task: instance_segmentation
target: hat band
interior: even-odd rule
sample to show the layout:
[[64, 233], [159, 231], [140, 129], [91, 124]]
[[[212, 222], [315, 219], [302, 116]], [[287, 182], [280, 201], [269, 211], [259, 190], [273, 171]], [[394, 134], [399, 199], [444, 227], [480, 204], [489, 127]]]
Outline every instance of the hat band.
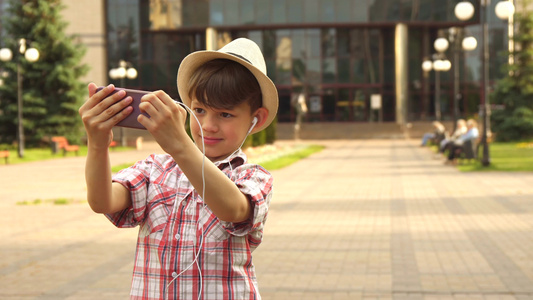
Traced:
[[227, 53], [237, 57], [244, 60], [252, 65], [253, 65], [249, 60], [242, 56], [241, 55], [230, 52], [225, 52]]

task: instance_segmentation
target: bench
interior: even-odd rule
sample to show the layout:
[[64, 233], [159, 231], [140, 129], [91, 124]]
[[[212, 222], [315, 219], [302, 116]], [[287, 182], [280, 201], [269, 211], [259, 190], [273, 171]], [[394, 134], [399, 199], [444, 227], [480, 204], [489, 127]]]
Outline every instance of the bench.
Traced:
[[8, 164], [8, 160], [10, 153], [8, 150], [0, 150], [0, 158], [4, 158], [5, 159], [5, 163]]
[[63, 151], [63, 155], [66, 156], [68, 152], [75, 152], [77, 157], [79, 149], [79, 145], [70, 145], [67, 140], [64, 136], [54, 136], [56, 137], [52, 137], [52, 152], [55, 153], [60, 149], [64, 150]]
[[435, 136], [431, 139], [430, 138], [431, 143], [440, 147], [442, 140], [446, 139], [446, 134], [443, 132], [435, 132]]
[[[480, 151], [480, 147], [481, 149], [483, 145], [481, 139], [477, 139], [475, 140], [466, 141], [461, 148], [456, 153], [456, 158], [461, 161], [465, 161], [466, 160], [467, 162], [479, 160], [481, 159], [479, 155]], [[488, 144], [492, 141], [488, 140]]]
[[459, 159], [463, 159], [469, 161], [473, 159], [477, 159], [478, 147], [477, 149], [478, 144], [472, 140], [468, 140], [464, 142], [464, 144], [460, 147], [462, 148], [457, 149], [456, 156]]

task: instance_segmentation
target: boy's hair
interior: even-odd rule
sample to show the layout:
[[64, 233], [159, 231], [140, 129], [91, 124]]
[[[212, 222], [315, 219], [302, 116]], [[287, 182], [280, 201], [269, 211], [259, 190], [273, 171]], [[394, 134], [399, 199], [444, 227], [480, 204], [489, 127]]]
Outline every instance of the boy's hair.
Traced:
[[262, 106], [262, 92], [256, 78], [247, 68], [236, 62], [225, 59], [215, 59], [207, 62], [196, 69], [189, 80], [189, 98], [196, 99], [202, 104], [215, 109], [230, 109], [245, 102], [249, 103], [252, 114]]

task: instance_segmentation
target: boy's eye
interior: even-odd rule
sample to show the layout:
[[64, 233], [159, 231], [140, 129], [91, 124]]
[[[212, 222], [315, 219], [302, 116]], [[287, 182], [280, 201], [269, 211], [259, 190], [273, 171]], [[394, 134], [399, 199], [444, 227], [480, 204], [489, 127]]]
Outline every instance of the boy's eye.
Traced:
[[223, 112], [222, 114], [221, 112], [221, 116], [224, 118], [229, 118], [233, 116], [229, 113], [227, 113]]
[[193, 111], [198, 114], [201, 114], [205, 112], [206, 111], [202, 108], [193, 108]]

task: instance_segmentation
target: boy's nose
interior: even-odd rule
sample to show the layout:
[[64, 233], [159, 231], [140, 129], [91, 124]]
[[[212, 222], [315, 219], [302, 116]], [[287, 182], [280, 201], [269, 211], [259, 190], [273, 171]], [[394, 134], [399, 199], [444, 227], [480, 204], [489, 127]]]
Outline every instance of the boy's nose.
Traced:
[[218, 126], [216, 120], [212, 119], [214, 118], [207, 117], [203, 119], [202, 126], [202, 130], [206, 132], [217, 132], [218, 130]]

